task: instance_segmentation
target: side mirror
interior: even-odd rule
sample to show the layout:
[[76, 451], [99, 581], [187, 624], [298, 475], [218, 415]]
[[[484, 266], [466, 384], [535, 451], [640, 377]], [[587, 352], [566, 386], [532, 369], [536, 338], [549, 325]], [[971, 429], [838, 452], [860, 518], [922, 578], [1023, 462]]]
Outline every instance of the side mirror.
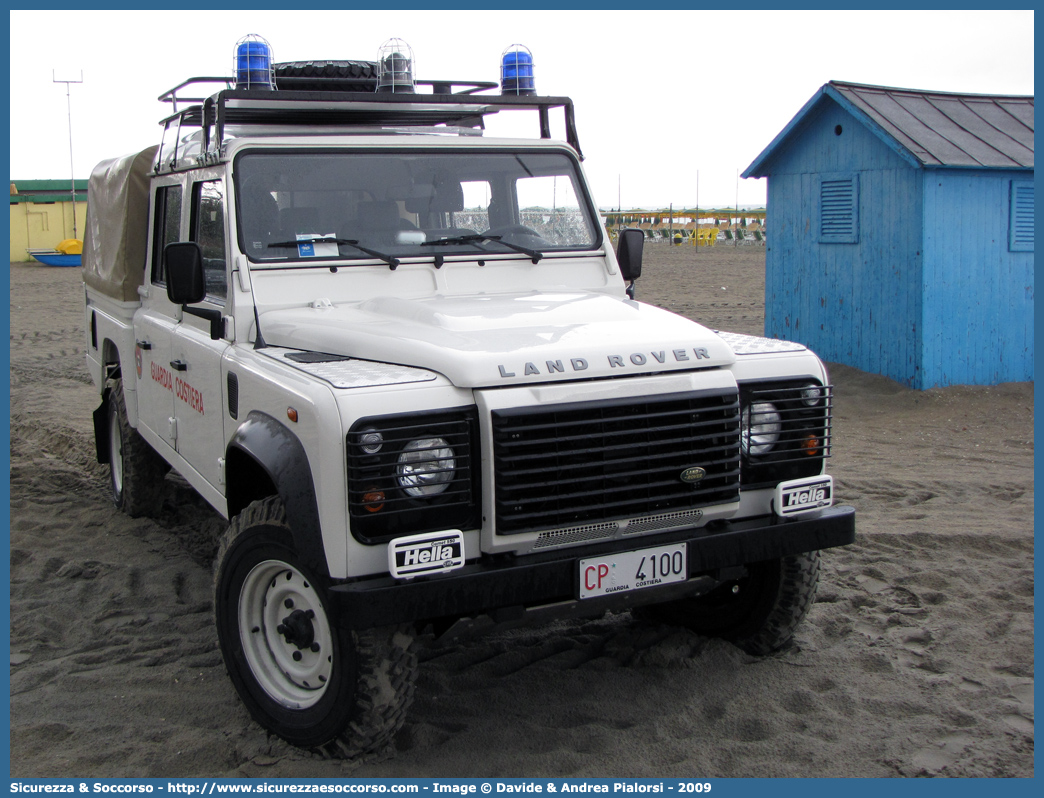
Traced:
[[167, 295], [171, 302], [182, 305], [201, 302], [205, 298], [206, 288], [201, 248], [197, 242], [175, 242], [166, 245], [163, 251], [164, 271], [167, 281]]
[[630, 284], [627, 289], [628, 297], [634, 298], [634, 281], [641, 277], [643, 248], [645, 235], [641, 229], [625, 229], [620, 231], [617, 252], [617, 257], [622, 275]]
[[206, 296], [206, 285], [202, 253], [200, 246], [195, 242], [175, 242], [166, 245], [163, 251], [163, 262], [167, 283], [167, 295], [171, 302], [182, 306], [183, 312], [210, 321], [210, 336], [212, 340], [219, 340], [224, 333], [224, 324], [222, 312], [214, 308], [194, 308], [188, 306], [203, 301]]

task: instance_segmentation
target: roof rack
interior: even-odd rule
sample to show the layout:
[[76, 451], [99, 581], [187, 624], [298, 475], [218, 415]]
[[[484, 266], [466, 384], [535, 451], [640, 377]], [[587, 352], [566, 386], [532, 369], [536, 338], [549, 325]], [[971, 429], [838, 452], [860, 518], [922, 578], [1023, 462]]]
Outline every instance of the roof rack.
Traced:
[[[421, 85], [432, 86], [432, 94], [375, 92], [376, 78], [369, 75], [328, 78], [321, 76], [280, 76], [276, 65], [277, 85], [307, 86], [307, 89], [249, 90], [233, 88], [236, 79], [229, 77], [192, 77], [157, 98], [173, 106], [174, 113], [161, 120], [164, 142], [172, 130], [176, 133], [171, 153], [160, 147], [157, 165], [175, 168], [179, 158], [178, 150], [187, 129], [200, 129], [202, 133], [200, 160], [207, 162], [218, 159], [229, 125], [255, 125], [403, 127], [444, 125], [452, 127], [484, 128], [484, 118], [504, 110], [537, 110], [540, 138], [550, 139], [550, 108], [563, 108], [567, 142], [582, 156], [576, 131], [572, 100], [566, 97], [514, 95], [481, 96], [476, 93], [496, 88], [497, 83], [466, 81], [416, 81]], [[223, 84], [224, 88], [209, 96], [186, 96], [185, 90], [204, 84]], [[371, 62], [351, 62], [365, 68]], [[332, 90], [315, 90], [316, 85]], [[179, 103], [192, 105], [178, 109]]]

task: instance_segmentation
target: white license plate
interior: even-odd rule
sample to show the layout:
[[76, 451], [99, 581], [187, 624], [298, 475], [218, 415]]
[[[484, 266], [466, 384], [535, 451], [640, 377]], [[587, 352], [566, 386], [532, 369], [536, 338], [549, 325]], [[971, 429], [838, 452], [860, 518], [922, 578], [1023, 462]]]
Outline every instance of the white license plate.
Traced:
[[671, 545], [635, 551], [630, 551], [581, 560], [579, 564], [580, 587], [579, 599], [602, 596], [652, 587], [661, 585], [687, 581], [687, 544], [680, 543]]

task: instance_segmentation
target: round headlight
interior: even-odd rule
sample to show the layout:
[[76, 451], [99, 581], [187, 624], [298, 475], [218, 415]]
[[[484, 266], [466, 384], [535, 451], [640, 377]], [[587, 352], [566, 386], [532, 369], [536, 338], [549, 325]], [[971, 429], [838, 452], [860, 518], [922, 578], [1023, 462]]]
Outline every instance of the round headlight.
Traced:
[[748, 455], [757, 456], [766, 454], [770, 451], [779, 439], [782, 427], [781, 417], [777, 409], [773, 404], [766, 402], [760, 402], [743, 409], [741, 425], [742, 429], [742, 445], [744, 450]]
[[437, 495], [447, 490], [455, 472], [455, 460], [453, 450], [444, 438], [426, 438], [412, 441], [406, 445], [398, 460], [397, 470], [398, 484], [410, 497], [428, 497]]

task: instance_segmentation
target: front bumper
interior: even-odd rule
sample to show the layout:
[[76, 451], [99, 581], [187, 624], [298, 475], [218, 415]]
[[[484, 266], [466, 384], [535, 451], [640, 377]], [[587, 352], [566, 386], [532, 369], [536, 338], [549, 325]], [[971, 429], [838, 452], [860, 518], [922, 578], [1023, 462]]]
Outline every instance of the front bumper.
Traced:
[[[449, 573], [406, 581], [386, 577], [339, 584], [332, 588], [333, 597], [340, 605], [340, 615], [347, 628], [361, 629], [412, 622], [447, 621], [486, 615], [496, 622], [521, 620], [529, 616], [585, 616], [652, 603], [656, 603], [706, 591], [716, 585], [725, 570], [761, 561], [849, 544], [855, 540], [855, 510], [850, 506], [834, 506], [813, 515], [785, 519], [769, 516], [717, 523], [711, 528], [683, 530], [521, 557], [506, 555], [470, 564]], [[689, 581], [579, 601], [579, 560], [614, 552], [647, 548], [683, 541], [688, 545]]]

